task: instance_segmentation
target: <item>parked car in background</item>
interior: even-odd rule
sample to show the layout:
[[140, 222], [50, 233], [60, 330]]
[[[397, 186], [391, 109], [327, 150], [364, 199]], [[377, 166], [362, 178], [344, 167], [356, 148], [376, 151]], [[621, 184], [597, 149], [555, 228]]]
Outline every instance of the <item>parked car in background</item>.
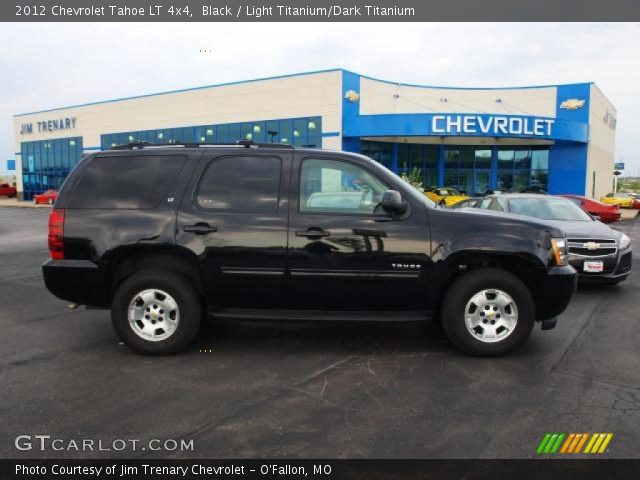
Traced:
[[425, 195], [430, 199], [436, 203], [444, 202], [448, 207], [462, 200], [469, 198], [468, 196], [462, 193], [455, 189], [447, 187], [442, 188], [438, 188], [427, 191], [425, 191]]
[[450, 205], [454, 208], [460, 208], [471, 207], [469, 208], [475, 207], [476, 203], [480, 201], [483, 197], [470, 197], [468, 198], [460, 201], [452, 205]]
[[631, 243], [628, 236], [609, 227], [594, 219], [570, 199], [549, 195], [527, 194], [504, 194], [485, 198], [479, 203], [477, 208], [534, 217], [563, 230], [567, 236], [569, 262], [579, 274], [578, 282], [598, 282], [616, 284], [626, 279], [630, 273], [632, 261]]
[[621, 192], [617, 192], [613, 193], [609, 193], [599, 199], [601, 202], [607, 204], [616, 204], [624, 208], [632, 208], [633, 204], [634, 197], [633, 197], [627, 193]]
[[613, 223], [619, 221], [621, 217], [621, 213], [618, 204], [606, 204], [583, 196], [575, 195], [562, 195], [562, 196], [571, 200], [592, 216], [604, 223]]
[[47, 190], [41, 194], [37, 194], [33, 196], [33, 200], [32, 200], [34, 204], [47, 203], [50, 205], [54, 204], [57, 198], [58, 194], [55, 190]]
[[6, 196], [10, 198], [16, 197], [17, 193], [17, 188], [8, 184], [4, 183], [5, 184], [0, 184], [0, 196]]
[[634, 193], [630, 193], [630, 194], [633, 198], [632, 204], [632, 208], [636, 209], [640, 209], [640, 194]]

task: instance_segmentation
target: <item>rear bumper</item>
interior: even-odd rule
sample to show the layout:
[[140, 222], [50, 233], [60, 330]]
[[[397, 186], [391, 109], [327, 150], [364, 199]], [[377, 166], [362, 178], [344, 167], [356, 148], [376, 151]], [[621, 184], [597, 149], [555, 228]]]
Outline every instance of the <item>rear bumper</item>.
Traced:
[[540, 321], [553, 319], [563, 312], [569, 304], [576, 289], [578, 276], [574, 268], [570, 266], [561, 266], [557, 267], [552, 267], [541, 272], [540, 293], [540, 299], [537, 303], [537, 316], [536, 320]]
[[106, 276], [100, 266], [88, 260], [57, 260], [49, 259], [42, 266], [43, 275], [46, 288], [54, 295], [63, 300], [80, 304], [101, 307], [107, 307], [109, 303], [108, 298], [108, 285], [106, 281]]

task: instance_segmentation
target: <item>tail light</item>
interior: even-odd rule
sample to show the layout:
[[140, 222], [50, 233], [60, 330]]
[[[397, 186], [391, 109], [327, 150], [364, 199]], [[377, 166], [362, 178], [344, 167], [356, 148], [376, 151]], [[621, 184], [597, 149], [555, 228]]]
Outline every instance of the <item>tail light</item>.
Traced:
[[50, 258], [55, 259], [64, 259], [64, 229], [65, 209], [52, 209], [49, 217], [48, 242]]

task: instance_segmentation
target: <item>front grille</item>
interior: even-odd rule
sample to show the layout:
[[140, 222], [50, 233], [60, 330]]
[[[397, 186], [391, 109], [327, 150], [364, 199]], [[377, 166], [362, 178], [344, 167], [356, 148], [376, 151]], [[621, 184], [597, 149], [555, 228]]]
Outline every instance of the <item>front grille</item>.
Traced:
[[585, 257], [600, 257], [614, 255], [617, 253], [617, 244], [615, 240], [603, 239], [568, 239], [568, 249], [570, 254]]

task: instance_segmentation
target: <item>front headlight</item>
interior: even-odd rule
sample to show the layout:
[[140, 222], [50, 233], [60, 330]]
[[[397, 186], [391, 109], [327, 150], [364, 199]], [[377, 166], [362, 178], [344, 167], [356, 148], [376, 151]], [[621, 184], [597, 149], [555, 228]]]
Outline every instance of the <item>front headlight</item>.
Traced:
[[568, 248], [567, 244], [566, 239], [562, 238], [555, 238], [551, 240], [554, 259], [556, 265], [561, 266], [568, 265]]
[[631, 241], [629, 237], [625, 234], [622, 234], [622, 236], [619, 243], [619, 249], [622, 250], [626, 249], [630, 247]]

